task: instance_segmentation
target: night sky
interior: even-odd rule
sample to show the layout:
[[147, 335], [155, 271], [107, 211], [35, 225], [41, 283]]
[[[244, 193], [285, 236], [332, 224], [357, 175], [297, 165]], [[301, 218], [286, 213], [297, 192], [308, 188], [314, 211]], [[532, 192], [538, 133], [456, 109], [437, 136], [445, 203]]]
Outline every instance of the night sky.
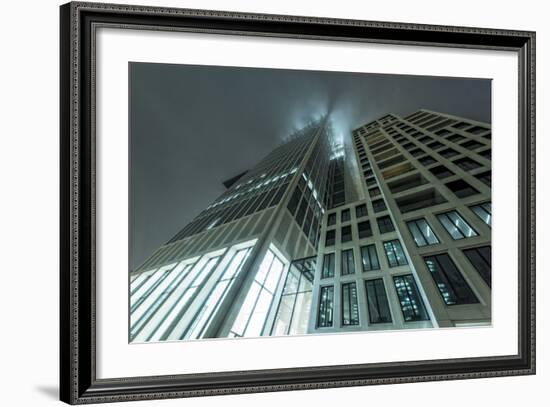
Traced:
[[470, 79], [335, 72], [303, 71], [206, 66], [130, 63], [130, 269], [137, 267], [156, 249], [167, 241], [226, 189], [221, 182], [251, 167], [278, 145], [292, 131], [329, 112], [335, 133], [340, 136], [359, 126], [390, 112], [403, 116], [423, 108], [487, 122], [491, 121], [491, 81], [487, 79]]

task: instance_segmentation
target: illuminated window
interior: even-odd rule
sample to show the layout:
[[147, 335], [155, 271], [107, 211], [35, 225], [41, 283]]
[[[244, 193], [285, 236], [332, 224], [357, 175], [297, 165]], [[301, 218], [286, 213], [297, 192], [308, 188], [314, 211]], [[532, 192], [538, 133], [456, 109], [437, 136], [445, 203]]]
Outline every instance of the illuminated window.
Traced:
[[393, 277], [396, 290], [399, 300], [405, 322], [429, 320], [429, 318], [412, 273], [407, 275], [397, 276]]
[[397, 267], [402, 265], [406, 265], [408, 263], [400, 242], [401, 241], [397, 240], [388, 241], [383, 243], [389, 265], [391, 267]]
[[205, 332], [219, 308], [222, 302], [241, 270], [252, 248], [251, 247], [239, 250], [232, 254], [223, 272], [214, 286], [210, 291], [208, 295], [192, 320], [192, 322], [184, 335], [185, 339], [190, 339], [201, 338]]
[[333, 317], [334, 295], [334, 286], [325, 286], [320, 288], [320, 295], [318, 311], [317, 323], [317, 327], [331, 327], [333, 324]]
[[342, 325], [345, 326], [359, 325], [359, 313], [357, 297], [357, 290], [355, 282], [351, 282], [342, 284]]
[[238, 315], [230, 331], [230, 336], [235, 337], [243, 337], [258, 336], [262, 335], [265, 323], [273, 301], [274, 294], [284, 268], [284, 261], [277, 256], [270, 248], [264, 257], [260, 265], [253, 282], [242, 305]]
[[288, 272], [285, 282], [274, 323], [272, 328], [271, 335], [297, 335], [307, 333], [307, 329], [311, 306], [313, 283], [313, 278], [315, 271], [316, 257], [293, 261]]

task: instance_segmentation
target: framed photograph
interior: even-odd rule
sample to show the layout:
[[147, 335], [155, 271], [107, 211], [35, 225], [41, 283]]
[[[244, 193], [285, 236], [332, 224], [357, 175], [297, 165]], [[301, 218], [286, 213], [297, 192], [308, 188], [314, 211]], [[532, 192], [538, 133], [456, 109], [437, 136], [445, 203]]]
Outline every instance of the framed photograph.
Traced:
[[61, 400], [75, 404], [516, 375], [535, 374], [535, 32], [210, 11], [75, 2], [61, 6], [61, 335]]

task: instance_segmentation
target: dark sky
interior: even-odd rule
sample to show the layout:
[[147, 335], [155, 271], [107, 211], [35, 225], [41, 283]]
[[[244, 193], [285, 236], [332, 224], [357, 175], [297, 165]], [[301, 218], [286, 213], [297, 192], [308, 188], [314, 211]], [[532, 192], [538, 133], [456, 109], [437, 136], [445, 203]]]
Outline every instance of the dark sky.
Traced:
[[489, 122], [491, 115], [491, 81], [486, 79], [470, 79], [335, 72], [305, 71], [228, 67], [130, 63], [130, 178], [130, 268], [137, 267], [157, 248], [168, 240], [213, 200], [224, 191], [223, 181], [251, 167], [280, 143], [286, 135], [329, 111], [336, 134], [343, 135], [365, 123], [390, 112], [403, 116], [423, 108]]

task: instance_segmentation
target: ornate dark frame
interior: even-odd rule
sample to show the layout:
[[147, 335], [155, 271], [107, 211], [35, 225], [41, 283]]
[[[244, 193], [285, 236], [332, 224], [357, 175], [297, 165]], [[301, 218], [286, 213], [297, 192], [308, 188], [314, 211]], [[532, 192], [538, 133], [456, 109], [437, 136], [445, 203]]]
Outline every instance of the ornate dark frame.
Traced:
[[[76, 404], [304, 389], [531, 374], [535, 374], [535, 32], [519, 31], [289, 16], [73, 2], [60, 7], [60, 57], [61, 182], [60, 303], [60, 399], [68, 403]], [[516, 51], [519, 56], [519, 265], [519, 348], [517, 355], [455, 359], [295, 368], [147, 377], [96, 379], [95, 318], [95, 85], [95, 29], [101, 26], [113, 26], [129, 29], [162, 30], [349, 41]]]

